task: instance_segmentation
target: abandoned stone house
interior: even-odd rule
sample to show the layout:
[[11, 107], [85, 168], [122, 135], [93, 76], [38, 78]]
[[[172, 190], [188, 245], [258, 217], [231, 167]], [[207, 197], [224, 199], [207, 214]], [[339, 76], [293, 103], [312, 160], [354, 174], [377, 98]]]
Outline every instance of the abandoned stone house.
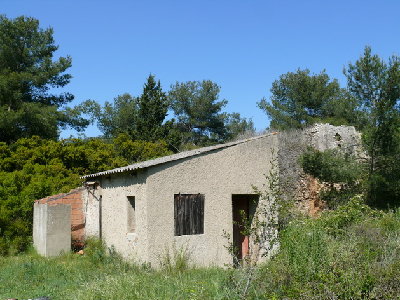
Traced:
[[[261, 188], [266, 182], [266, 175], [276, 162], [280, 177], [288, 179], [295, 183], [293, 190], [287, 192], [296, 199], [300, 208], [309, 211], [315, 210], [317, 206], [308, 192], [310, 182], [306, 180], [297, 162], [300, 153], [308, 146], [312, 146], [320, 150], [351, 147], [359, 145], [359, 134], [351, 127], [335, 127], [328, 124], [320, 124], [306, 130], [282, 133], [272, 133], [234, 142], [184, 152], [94, 174], [83, 176], [86, 181], [84, 188], [79, 189], [82, 206], [75, 205], [72, 209], [81, 209], [82, 219], [72, 215], [71, 220], [82, 224], [80, 228], [85, 237], [94, 236], [101, 238], [108, 247], [113, 246], [117, 252], [126, 258], [157, 265], [162, 257], [173, 248], [187, 250], [190, 256], [190, 261], [197, 265], [214, 265], [221, 266], [232, 263], [232, 257], [226, 248], [228, 241], [223, 236], [224, 232], [228, 233], [238, 250], [238, 259], [248, 254], [251, 243], [248, 237], [242, 235], [236, 223], [242, 215], [238, 211], [242, 211], [250, 217], [257, 210], [258, 196], [255, 192], [253, 186]], [[40, 244], [38, 236], [35, 245]]]

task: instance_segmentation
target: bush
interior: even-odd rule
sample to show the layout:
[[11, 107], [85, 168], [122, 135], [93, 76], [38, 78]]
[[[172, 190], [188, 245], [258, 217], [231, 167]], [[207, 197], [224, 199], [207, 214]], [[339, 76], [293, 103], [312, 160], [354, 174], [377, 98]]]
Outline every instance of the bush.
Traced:
[[326, 185], [320, 192], [319, 196], [328, 206], [328, 207], [333, 209], [345, 203], [354, 196], [363, 192], [362, 179], [364, 172], [363, 165], [356, 160], [354, 156], [336, 149], [323, 151], [323, 152], [316, 150], [312, 148], [308, 148], [302, 155], [300, 158], [300, 163], [305, 173], [306, 173], [318, 179]]
[[400, 215], [398, 211], [392, 212], [384, 212], [372, 209], [366, 205], [359, 199], [353, 199], [337, 210], [324, 212], [319, 219], [303, 219], [292, 223], [282, 232], [280, 238], [281, 243], [280, 253], [272, 260], [260, 268], [260, 272], [258, 276], [258, 289], [268, 298], [285, 299], [392, 299], [400, 296], [400, 273], [398, 269], [400, 258], [400, 225]]
[[359, 179], [362, 173], [362, 168], [361, 166], [352, 155], [341, 152], [335, 149], [330, 149], [322, 152], [309, 147], [300, 158], [300, 164], [305, 172], [324, 182], [335, 183], [342, 183], [353, 184]]

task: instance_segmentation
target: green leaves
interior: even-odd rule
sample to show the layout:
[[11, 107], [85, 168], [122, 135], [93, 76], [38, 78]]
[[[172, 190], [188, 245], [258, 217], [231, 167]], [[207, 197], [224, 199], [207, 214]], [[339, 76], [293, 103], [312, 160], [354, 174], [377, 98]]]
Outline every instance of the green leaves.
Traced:
[[52, 28], [45, 29], [39, 28], [39, 21], [33, 18], [21, 16], [14, 19], [9, 19], [4, 16], [0, 16], [0, 141], [11, 143], [22, 137], [30, 137], [35, 134], [45, 138], [57, 139], [59, 133], [57, 129], [69, 126], [78, 130], [85, 128], [90, 123], [81, 117], [81, 111], [76, 108], [60, 109], [73, 100], [74, 96], [67, 92], [56, 94], [53, 90], [66, 86], [73, 76], [64, 72], [72, 65], [71, 57], [61, 57], [56, 60], [53, 59], [54, 53], [58, 48], [54, 43]]
[[187, 133], [185, 143], [203, 144], [210, 140], [215, 142], [224, 140], [226, 133], [226, 129], [224, 124], [225, 116], [221, 111], [227, 104], [227, 100], [219, 100], [220, 87], [215, 83], [209, 80], [201, 81], [190, 81], [182, 83], [177, 82], [172, 86], [168, 96], [169, 98], [171, 107], [177, 118], [177, 125], [181, 132]]
[[351, 155], [342, 153], [336, 150], [327, 150], [323, 152], [316, 150], [312, 148], [308, 148], [306, 152], [300, 157], [300, 162], [305, 172], [324, 182], [337, 183], [353, 183], [360, 179], [363, 170], [361, 164]]
[[167, 115], [168, 105], [167, 96], [162, 90], [160, 81], [156, 82], [154, 75], [150, 75], [147, 80], [146, 84], [144, 86], [142, 95], [138, 99], [138, 108], [136, 122], [136, 130], [135, 135], [136, 139], [154, 142], [166, 137], [165, 127], [163, 126], [163, 122]]
[[[108, 102], [102, 107], [92, 100], [87, 101], [80, 105], [83, 112], [93, 116], [97, 121], [98, 126], [106, 138], [115, 138], [122, 134], [127, 135], [133, 140], [157, 143], [164, 140], [173, 151], [221, 142], [235, 138], [246, 133], [254, 133], [255, 129], [252, 121], [241, 117], [239, 113], [233, 113], [229, 114], [222, 112], [222, 108], [227, 104], [227, 100], [218, 101], [220, 86], [208, 80], [177, 83], [171, 87], [168, 97], [161, 87], [160, 82], [155, 80], [154, 76], [150, 75], [145, 83], [142, 94], [138, 97], [134, 97], [129, 94], [124, 94], [116, 97], [112, 103]], [[168, 109], [172, 109], [176, 118], [166, 120]]]
[[377, 55], [373, 54], [370, 47], [366, 47], [363, 54], [354, 64], [350, 64], [344, 71], [347, 78], [349, 91], [357, 101], [358, 109], [364, 113], [366, 122], [363, 128], [363, 142], [369, 156], [368, 163], [368, 183], [367, 196], [370, 204], [379, 206], [396, 205], [400, 205], [400, 190], [398, 187], [400, 183], [400, 169], [398, 166], [398, 160], [400, 156], [400, 113], [399, 109], [400, 93], [400, 58], [397, 56], [393, 56], [386, 62]]
[[271, 104], [264, 98], [257, 104], [271, 119], [270, 127], [276, 129], [303, 128], [317, 122], [323, 122], [329, 119], [333, 120], [337, 119], [346, 124], [351, 122], [353, 117], [350, 113], [354, 111], [354, 103], [339, 85], [336, 79], [331, 80], [324, 70], [318, 74], [311, 74], [308, 69], [302, 70], [298, 69], [295, 73], [291, 72], [281, 75], [279, 79], [273, 82], [271, 90]]
[[168, 134], [167, 126], [165, 126], [164, 121], [167, 115], [168, 103], [166, 95], [162, 90], [160, 82], [156, 82], [155, 77], [150, 74], [143, 89], [143, 94], [139, 97], [134, 97], [126, 93], [115, 98], [113, 103], [107, 102], [101, 107], [93, 101], [87, 101], [84, 103], [85, 111], [92, 115], [97, 119], [99, 128], [107, 138], [117, 137], [120, 134], [127, 134], [133, 139], [154, 142], [166, 138]]

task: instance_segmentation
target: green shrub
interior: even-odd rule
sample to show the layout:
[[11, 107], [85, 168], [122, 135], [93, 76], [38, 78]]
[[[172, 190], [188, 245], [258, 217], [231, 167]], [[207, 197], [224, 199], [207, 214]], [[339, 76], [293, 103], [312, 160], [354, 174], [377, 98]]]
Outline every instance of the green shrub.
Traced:
[[256, 289], [268, 299], [275, 297], [277, 299], [394, 299], [400, 295], [400, 273], [398, 269], [400, 258], [400, 215], [398, 211], [390, 212], [384, 212], [370, 208], [360, 199], [355, 198], [336, 210], [324, 212], [319, 219], [308, 219], [293, 221], [280, 235], [280, 253], [272, 260], [261, 267], [257, 278]]
[[375, 210], [366, 205], [363, 200], [359, 195], [350, 199], [346, 204], [339, 207], [335, 210], [323, 212], [323, 216], [315, 221], [315, 222], [319, 223], [322, 228], [330, 234], [334, 236], [345, 232], [349, 226], [359, 223], [367, 218], [383, 216], [383, 213], [377, 210]]
[[300, 164], [305, 172], [324, 182], [337, 183], [349, 183], [347, 184], [355, 183], [360, 177], [362, 173], [362, 167], [353, 156], [347, 153], [341, 152], [335, 149], [329, 149], [325, 151], [320, 151], [310, 147], [300, 156]]
[[362, 178], [364, 173], [363, 165], [356, 160], [354, 156], [336, 149], [331, 149], [321, 152], [310, 147], [304, 152], [300, 158], [300, 163], [305, 173], [306, 173], [318, 179], [326, 184], [325, 188], [321, 190], [319, 195], [320, 199], [327, 203], [328, 207], [333, 209], [345, 203], [354, 196], [363, 192]]

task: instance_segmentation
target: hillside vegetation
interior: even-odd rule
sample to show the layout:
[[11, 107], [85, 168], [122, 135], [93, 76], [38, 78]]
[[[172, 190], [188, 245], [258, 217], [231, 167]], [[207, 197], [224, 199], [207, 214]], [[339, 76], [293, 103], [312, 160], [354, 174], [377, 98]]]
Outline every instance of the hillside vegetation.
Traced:
[[[346, 205], [335, 211], [326, 212], [318, 219], [300, 219], [291, 223], [280, 234], [281, 249], [279, 253], [270, 261], [257, 269], [245, 299], [397, 299], [400, 295], [400, 211], [384, 212], [372, 209], [356, 200], [352, 200]], [[32, 253], [9, 257], [0, 257], [0, 299], [13, 297], [25, 299], [47, 295], [53, 299], [242, 299], [247, 279], [247, 273], [242, 269], [197, 268], [190, 264], [190, 257], [184, 257], [177, 253], [176, 263], [165, 257], [161, 259], [163, 266], [157, 266], [157, 270], [149, 266], [121, 260], [112, 249], [106, 249], [98, 242], [92, 241], [83, 255], [71, 254], [51, 259], [42, 258]]]

